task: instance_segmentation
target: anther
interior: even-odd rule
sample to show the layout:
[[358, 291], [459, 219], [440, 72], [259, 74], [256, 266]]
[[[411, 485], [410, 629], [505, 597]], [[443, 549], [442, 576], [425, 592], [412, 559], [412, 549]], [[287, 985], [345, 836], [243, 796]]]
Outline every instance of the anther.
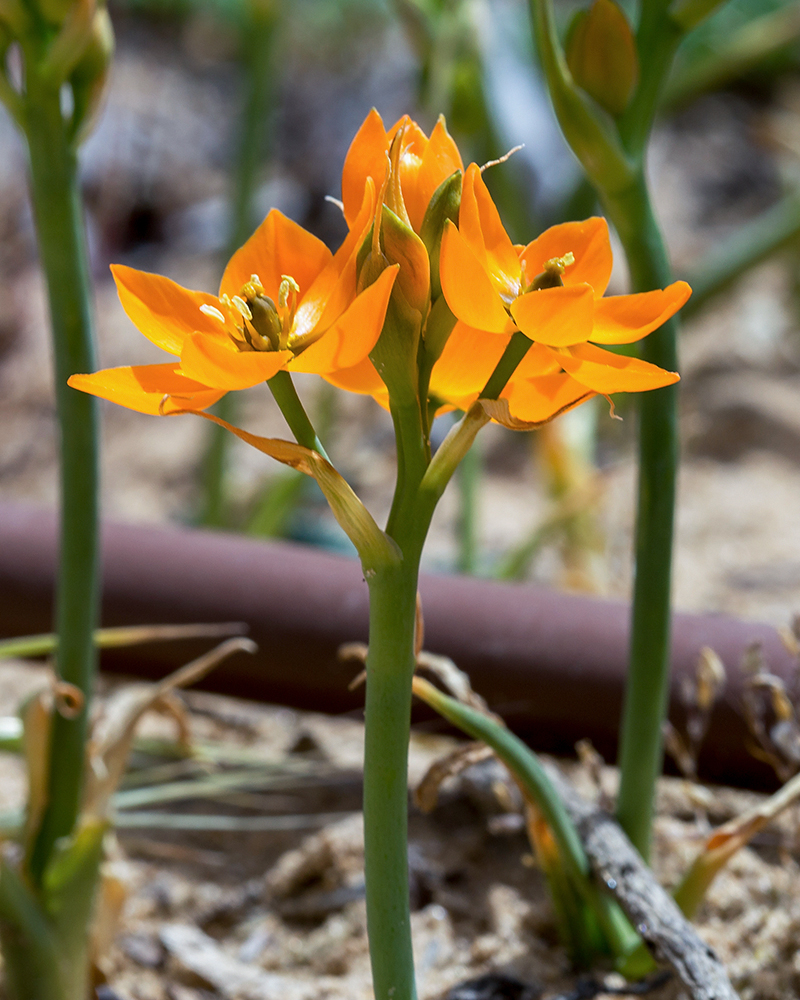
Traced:
[[242, 316], [244, 318], [248, 320], [252, 320], [252, 313], [246, 301], [240, 295], [234, 295], [232, 298], [232, 302], [235, 307]]
[[214, 306], [204, 303], [199, 307], [201, 312], [205, 315], [217, 319], [220, 323], [225, 323], [225, 318], [222, 312]]
[[263, 287], [257, 274], [252, 274], [249, 281], [243, 286], [240, 292], [240, 297], [249, 302], [264, 292]]
[[289, 275], [281, 275], [281, 283], [279, 287], [279, 304], [280, 308], [286, 308], [290, 293], [299, 294], [300, 290], [299, 286], [293, 277]]

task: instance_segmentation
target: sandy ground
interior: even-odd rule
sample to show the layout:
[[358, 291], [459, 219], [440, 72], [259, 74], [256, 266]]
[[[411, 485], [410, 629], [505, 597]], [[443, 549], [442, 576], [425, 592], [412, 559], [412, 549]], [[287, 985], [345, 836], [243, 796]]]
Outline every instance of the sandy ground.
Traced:
[[[293, 1000], [370, 998], [363, 892], [363, 836], [358, 806], [363, 726], [351, 720], [335, 719], [199, 693], [185, 694], [197, 751], [219, 748], [226, 758], [197, 772], [203, 777], [233, 770], [245, 754], [252, 768], [249, 788], [150, 807], [174, 817], [207, 814], [231, 818], [291, 814], [306, 828], [281, 832], [174, 832], [152, 825], [120, 829], [111, 846], [107, 874], [124, 884], [126, 900], [115, 934], [104, 925], [107, 946], [100, 964], [108, 983], [124, 1000]], [[479, 764], [444, 785], [437, 808], [425, 816], [412, 805], [410, 848], [414, 940], [421, 1000], [462, 997], [460, 984], [492, 974], [496, 991], [484, 997], [570, 997], [586, 979], [572, 970], [558, 938], [544, 880], [530, 853], [517, 800], [498, 764]], [[800, 876], [796, 816], [784, 814], [735, 857], [713, 886], [697, 920], [698, 930], [724, 961], [743, 1000], [781, 1000], [795, 995], [800, 983], [795, 944], [800, 927]], [[676, 779], [664, 779], [660, 787], [654, 865], [664, 884], [676, 884], [708, 829], [751, 807], [759, 796], [725, 789], [697, 790]], [[12, 712], [19, 699], [46, 683], [45, 670], [7, 664], [2, 667], [0, 714]], [[410, 787], [415, 787], [430, 765], [454, 747], [449, 736], [414, 736], [410, 756]], [[0, 754], [0, 809], [16, 808], [25, 795], [22, 768], [17, 758]], [[572, 778], [586, 795], [613, 795], [616, 773], [604, 768], [597, 786], [587, 771], [570, 764]], [[142, 737], [167, 739], [175, 734], [171, 722], [153, 717], [143, 725]], [[300, 767], [305, 777], [291, 788], [265, 783]], [[620, 989], [621, 978], [601, 969], [595, 971], [596, 984]], [[659, 1000], [679, 995], [672, 981], [648, 994]], [[104, 686], [100, 704], [120, 685]], [[139, 754], [136, 765], [155, 763]]]

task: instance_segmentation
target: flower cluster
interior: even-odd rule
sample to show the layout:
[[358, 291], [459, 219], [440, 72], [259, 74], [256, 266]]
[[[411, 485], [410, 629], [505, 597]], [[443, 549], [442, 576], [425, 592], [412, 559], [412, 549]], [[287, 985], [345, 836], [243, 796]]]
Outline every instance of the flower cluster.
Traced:
[[[166, 278], [120, 266], [112, 267], [123, 307], [140, 332], [176, 359], [163, 364], [116, 368], [69, 379], [72, 386], [151, 415], [208, 408], [226, 392], [266, 382], [281, 371], [314, 373], [347, 390], [370, 394], [385, 406], [410, 382], [425, 409], [469, 408], [481, 395], [514, 335], [520, 331], [531, 343], [500, 393], [510, 426], [538, 424], [594, 395], [653, 389], [676, 381], [678, 376], [636, 359], [605, 350], [603, 346], [632, 343], [658, 327], [683, 305], [691, 291], [684, 282], [644, 294], [604, 297], [613, 266], [607, 226], [602, 217], [553, 227], [523, 248], [511, 243], [476, 163], [464, 168], [457, 148], [441, 119], [429, 138], [406, 116], [387, 131], [374, 109], [354, 138], [344, 164], [341, 202], [349, 233], [337, 253], [275, 210], [228, 263], [217, 295], [187, 290]], [[420, 351], [427, 351], [429, 366], [425, 380], [418, 381]]]

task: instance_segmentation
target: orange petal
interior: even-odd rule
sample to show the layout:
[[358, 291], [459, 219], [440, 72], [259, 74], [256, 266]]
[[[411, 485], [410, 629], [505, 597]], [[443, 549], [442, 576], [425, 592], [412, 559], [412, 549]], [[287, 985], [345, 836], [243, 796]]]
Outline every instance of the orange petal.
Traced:
[[676, 281], [665, 289], [635, 294], [609, 297], [595, 300], [594, 325], [590, 341], [603, 344], [623, 344], [637, 341], [662, 325], [683, 306], [691, 294], [691, 288], [686, 282]]
[[495, 333], [509, 332], [513, 325], [504, 307], [503, 302], [473, 250], [452, 222], [447, 222], [443, 236], [440, 257], [440, 276], [443, 294], [452, 312], [465, 323], [475, 328]]
[[562, 367], [578, 381], [598, 393], [635, 392], [659, 388], [679, 381], [679, 375], [638, 359], [616, 354], [588, 344], [578, 344], [558, 354]]
[[444, 180], [458, 170], [463, 170], [463, 164], [457, 146], [447, 130], [443, 117], [441, 115], [425, 145], [412, 184], [403, 179], [403, 194], [410, 221], [415, 232], [419, 233], [423, 219], [431, 198], [438, 187]]
[[566, 374], [558, 373], [531, 379], [513, 379], [502, 393], [501, 398], [508, 400], [511, 416], [517, 420], [532, 423], [544, 422], [574, 407], [595, 394]]
[[[201, 410], [211, 405], [224, 395], [224, 391], [209, 388], [176, 372], [175, 362], [164, 364], [120, 367], [103, 370], [93, 374], [77, 374], [70, 377], [68, 384], [74, 388], [146, 414], [157, 415], [168, 411], [169, 402], [174, 399], [177, 407], [182, 409]], [[165, 397], [169, 397], [164, 408]]]
[[362, 361], [350, 368], [344, 369], [339, 369], [324, 374], [324, 378], [336, 387], [355, 393], [372, 395], [380, 402], [382, 397], [386, 396], [388, 405], [388, 391], [369, 357], [365, 357]]
[[141, 271], [122, 265], [114, 264], [111, 268], [121, 303], [127, 315], [141, 332], [156, 345], [171, 354], [179, 355], [185, 337], [195, 331], [213, 333], [220, 333], [224, 326], [216, 319], [201, 312], [199, 307], [204, 304], [219, 309], [220, 304], [217, 297], [207, 293], [188, 290], [165, 277]]
[[479, 392], [485, 385], [502, 356], [510, 337], [490, 334], [458, 322], [451, 333], [440, 357], [434, 366], [431, 377], [430, 390], [432, 394], [448, 400], [458, 401], [462, 398]]
[[555, 353], [543, 344], [533, 343], [524, 356], [512, 375], [512, 379], [530, 379], [560, 372], [562, 367]]
[[291, 275], [299, 285], [301, 297], [309, 288], [317, 276], [332, 259], [332, 254], [322, 241], [276, 210], [272, 210], [248, 241], [233, 255], [224, 272], [220, 287], [220, 295], [237, 295], [253, 274], [257, 274], [266, 293], [277, 302], [282, 275]]
[[497, 292], [508, 298], [515, 298], [521, 291], [521, 267], [518, 255], [502, 224], [496, 207], [482, 178], [480, 168], [474, 163], [468, 166], [464, 178], [459, 219], [459, 230], [486, 269]]
[[187, 376], [224, 391], [247, 388], [272, 378], [293, 356], [290, 351], [240, 351], [231, 343], [229, 347], [223, 340], [193, 334], [185, 341], [181, 357], [180, 368]]
[[350, 146], [344, 162], [342, 178], [342, 198], [346, 222], [351, 226], [362, 204], [366, 179], [372, 177], [377, 189], [383, 180], [386, 168], [386, 154], [389, 147], [389, 143], [382, 119], [378, 112], [373, 108], [356, 134]]
[[543, 270], [545, 262], [565, 255], [570, 252], [575, 255], [575, 264], [567, 266], [563, 276], [565, 286], [586, 283], [592, 286], [596, 297], [602, 296], [606, 289], [610, 278], [613, 262], [607, 223], [603, 217], [593, 217], [584, 221], [559, 224], [548, 229], [525, 248], [521, 256], [528, 285]]
[[392, 288], [400, 266], [396, 265], [383, 271], [375, 282], [359, 294], [337, 322], [290, 363], [289, 370], [323, 374], [342, 368], [351, 368], [363, 360], [373, 348], [381, 332]]
[[594, 306], [594, 298], [591, 285], [579, 285], [543, 289], [527, 293], [516, 299], [511, 306], [511, 313], [520, 329], [532, 340], [552, 346], [567, 346], [586, 341], [592, 333], [592, 321]]

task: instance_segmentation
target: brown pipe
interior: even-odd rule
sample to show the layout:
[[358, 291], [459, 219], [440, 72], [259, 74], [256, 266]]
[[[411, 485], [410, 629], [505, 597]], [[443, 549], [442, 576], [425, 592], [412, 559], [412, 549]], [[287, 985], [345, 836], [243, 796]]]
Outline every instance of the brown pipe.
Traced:
[[[367, 638], [367, 589], [356, 561], [295, 544], [258, 541], [235, 535], [194, 530], [106, 523], [103, 531], [104, 625], [239, 621], [247, 623], [260, 651], [255, 657], [237, 656], [207, 679], [209, 689], [332, 714], [360, 709], [364, 693], [346, 690], [355, 668], [336, 659], [339, 644]], [[471, 578], [426, 574], [421, 578], [426, 649], [452, 657], [499, 713], [537, 749], [570, 754], [577, 739], [588, 736], [606, 759], [614, 760], [627, 653], [628, 607], [622, 603], [560, 593], [528, 585], [504, 584]], [[728, 686], [714, 713], [699, 766], [703, 779], [755, 787], [773, 787], [775, 775], [746, 750], [747, 734], [737, 707], [742, 699], [739, 663], [749, 643], [761, 641], [772, 671], [787, 678], [794, 665], [773, 627], [717, 615], [677, 614], [673, 632], [673, 707], [677, 704], [680, 679], [694, 670], [700, 648], [709, 644], [720, 656], [728, 669]], [[0, 504], [0, 635], [11, 636], [50, 630], [57, 541], [53, 513], [18, 505]], [[157, 678], [204, 647], [194, 642], [103, 652], [103, 669]]]

